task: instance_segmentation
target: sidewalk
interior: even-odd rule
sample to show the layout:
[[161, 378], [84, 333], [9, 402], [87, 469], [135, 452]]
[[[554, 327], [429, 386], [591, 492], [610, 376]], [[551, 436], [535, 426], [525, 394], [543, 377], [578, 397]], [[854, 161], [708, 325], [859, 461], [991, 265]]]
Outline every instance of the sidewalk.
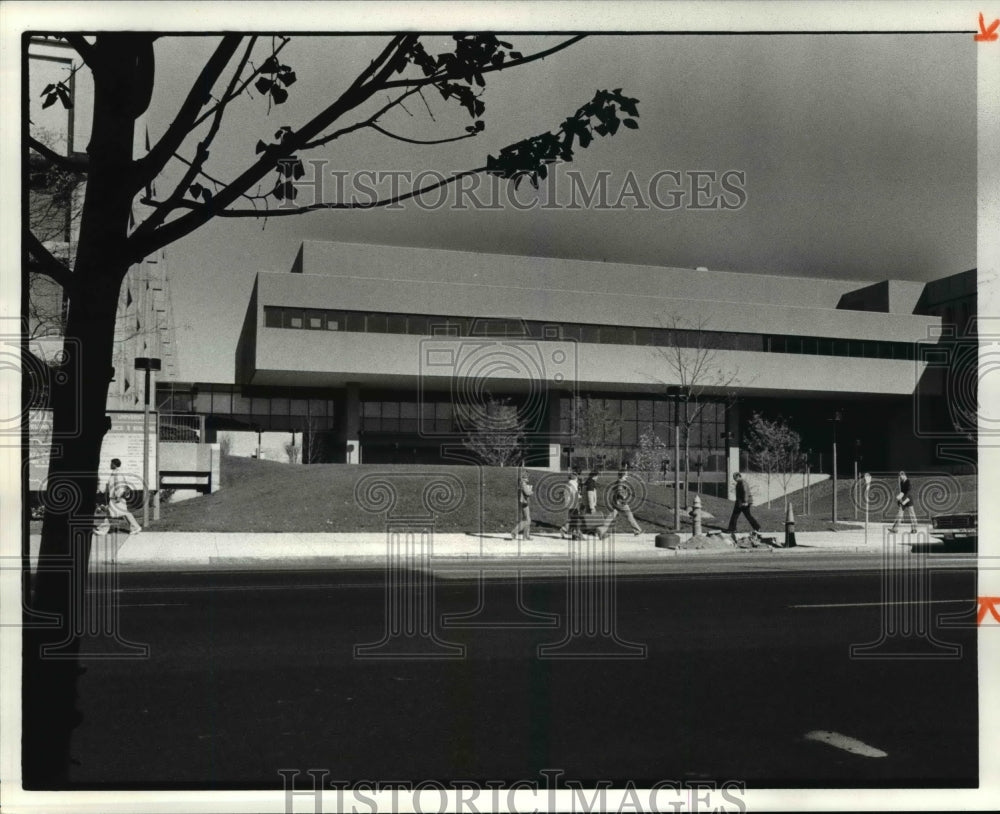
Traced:
[[[390, 542], [384, 532], [352, 533], [202, 533], [145, 531], [136, 535], [117, 533], [94, 538], [91, 563], [140, 570], [169, 570], [177, 568], [222, 569], [233, 566], [315, 564], [325, 561], [350, 562], [371, 566], [388, 561]], [[911, 542], [933, 543], [926, 533], [885, 535], [885, 526], [871, 524], [866, 539], [862, 528], [847, 531], [797, 532], [797, 547], [789, 549], [751, 549], [693, 550], [656, 548], [654, 534], [618, 534], [601, 544], [592, 536], [576, 543], [551, 532], [535, 533], [531, 541], [512, 541], [507, 534], [483, 534], [439, 533], [425, 539], [426, 550], [420, 551], [420, 539], [393, 540], [394, 554], [411, 560], [414, 566], [429, 559], [538, 559], [569, 560], [571, 556], [584, 557], [610, 556], [617, 562], [633, 562], [695, 556], [807, 556], [810, 552], [825, 551], [882, 554], [884, 543], [908, 552]], [[40, 537], [30, 536], [32, 568], [36, 567]], [[782, 544], [784, 533], [770, 535]]]

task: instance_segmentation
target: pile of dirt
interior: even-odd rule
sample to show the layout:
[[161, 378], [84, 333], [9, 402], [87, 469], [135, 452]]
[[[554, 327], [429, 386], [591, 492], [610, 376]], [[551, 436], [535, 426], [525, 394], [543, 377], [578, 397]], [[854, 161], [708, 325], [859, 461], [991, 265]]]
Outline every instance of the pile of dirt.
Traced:
[[702, 535], [693, 536], [679, 544], [676, 548], [686, 550], [732, 550], [734, 547], [731, 538], [718, 534]]

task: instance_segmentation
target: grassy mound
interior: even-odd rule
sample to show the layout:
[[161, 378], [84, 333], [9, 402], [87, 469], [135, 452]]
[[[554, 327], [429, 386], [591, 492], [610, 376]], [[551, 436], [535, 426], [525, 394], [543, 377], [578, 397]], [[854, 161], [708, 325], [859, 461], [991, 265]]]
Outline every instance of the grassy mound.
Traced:
[[[446, 532], [496, 533], [509, 531], [516, 521], [516, 469], [466, 466], [362, 465], [320, 464], [300, 466], [246, 458], [224, 457], [221, 470], [222, 488], [217, 493], [162, 506], [162, 520], [150, 524], [150, 530], [261, 532], [325, 532], [382, 531], [385, 527], [387, 505], [379, 505], [379, 483], [386, 483], [393, 493], [392, 516], [428, 516], [434, 508], [436, 530]], [[534, 526], [540, 533], [554, 533], [566, 520], [560, 489], [566, 478], [565, 474], [531, 470], [530, 475], [537, 491], [531, 508]], [[673, 524], [673, 486], [661, 483], [643, 484], [633, 477], [638, 498], [631, 505], [643, 530], [651, 533], [670, 529]], [[812, 489], [812, 515], [803, 515], [801, 496], [793, 495], [797, 531], [833, 529], [829, 514], [829, 484], [824, 495], [822, 485]], [[733, 504], [728, 500], [703, 495], [701, 507], [715, 517], [704, 521], [704, 529], [726, 528]], [[770, 509], [760, 504], [752, 510], [766, 532], [777, 533], [784, 529], [784, 500], [775, 500]], [[838, 484], [844, 494], [838, 514], [842, 520], [854, 518], [849, 498], [850, 484]], [[614, 474], [602, 476], [599, 511], [607, 511], [604, 492], [614, 480]], [[436, 481], [444, 482], [436, 497], [426, 491]], [[682, 509], [682, 529], [690, 532], [690, 519]], [[451, 491], [456, 494], [452, 505], [442, 505]], [[918, 494], [923, 485], [915, 476], [913, 493]], [[958, 499], [967, 503], [971, 498], [964, 490]], [[738, 529], [748, 531], [746, 520], [740, 519]], [[974, 477], [956, 482], [974, 485]], [[624, 532], [624, 518], [617, 523]]]

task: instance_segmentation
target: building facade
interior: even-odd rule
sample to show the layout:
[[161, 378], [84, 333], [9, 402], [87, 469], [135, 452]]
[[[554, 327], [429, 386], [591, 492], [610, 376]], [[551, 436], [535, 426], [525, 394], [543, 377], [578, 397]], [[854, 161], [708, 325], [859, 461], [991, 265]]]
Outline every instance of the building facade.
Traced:
[[[730, 470], [746, 464], [740, 450], [745, 422], [754, 411], [784, 418], [801, 436], [815, 469], [829, 471], [834, 435], [839, 445], [841, 475], [851, 472], [853, 460], [872, 470], [936, 465], [938, 441], [953, 434], [942, 414], [933, 416], [939, 427], [918, 428], [931, 414], [919, 399], [941, 402], [946, 384], [926, 350], [941, 345], [943, 292], [975, 314], [975, 271], [927, 284], [899, 280], [877, 283], [671, 268], [357, 244], [304, 242], [288, 273], [257, 273], [236, 351], [234, 384], [174, 385], [160, 394], [165, 408], [208, 415], [210, 427], [303, 433], [303, 460], [379, 463], [434, 463], [470, 460], [464, 441], [489, 395], [516, 405], [524, 425], [529, 464], [565, 469], [584, 446], [600, 446], [613, 465], [630, 458], [644, 434], [655, 434], [670, 447], [678, 421], [686, 429], [693, 463], [706, 483], [724, 483]], [[608, 418], [600, 438], [583, 438], [576, 405], [579, 397], [599, 402]], [[671, 388], [691, 384], [695, 398], [684, 402]]]

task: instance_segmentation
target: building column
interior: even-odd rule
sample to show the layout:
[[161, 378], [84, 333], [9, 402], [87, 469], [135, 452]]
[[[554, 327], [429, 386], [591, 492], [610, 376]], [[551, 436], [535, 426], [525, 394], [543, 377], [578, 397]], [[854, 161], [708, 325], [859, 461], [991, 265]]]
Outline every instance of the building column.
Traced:
[[346, 450], [345, 462], [349, 464], [357, 464], [361, 462], [360, 432], [360, 388], [358, 383], [346, 383], [343, 402], [344, 418], [345, 452]]
[[544, 419], [545, 433], [548, 451], [548, 459], [547, 468], [552, 471], [562, 471], [561, 460], [563, 449], [560, 421], [560, 403], [565, 394], [561, 391], [549, 390], [546, 411], [546, 415]]
[[729, 500], [735, 500], [735, 483], [732, 476], [740, 470], [740, 409], [738, 400], [726, 406], [726, 419], [725, 423], [726, 431], [727, 457], [726, 472], [727, 496]]

